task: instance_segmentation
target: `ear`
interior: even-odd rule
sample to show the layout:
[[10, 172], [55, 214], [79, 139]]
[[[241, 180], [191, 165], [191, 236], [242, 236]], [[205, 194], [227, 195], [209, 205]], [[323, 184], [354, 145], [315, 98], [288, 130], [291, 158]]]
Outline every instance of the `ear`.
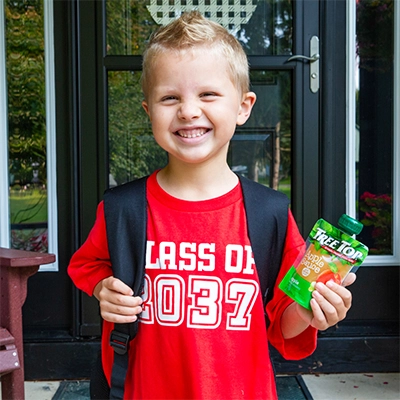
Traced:
[[250, 115], [254, 104], [255, 104], [256, 98], [256, 94], [253, 92], [248, 92], [243, 94], [242, 101], [239, 111], [237, 119], [237, 125], [242, 125], [246, 122]]
[[142, 101], [142, 106], [148, 116], [149, 116], [151, 122], [150, 110], [149, 112], [149, 107], [146, 101], [144, 101], [146, 100]]

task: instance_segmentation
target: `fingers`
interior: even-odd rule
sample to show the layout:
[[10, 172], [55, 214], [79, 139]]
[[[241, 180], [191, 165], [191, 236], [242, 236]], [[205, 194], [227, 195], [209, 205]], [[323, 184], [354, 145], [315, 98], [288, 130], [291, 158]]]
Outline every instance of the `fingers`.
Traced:
[[[339, 307], [343, 303], [346, 313], [351, 306], [352, 302], [352, 295], [350, 291], [343, 286], [336, 283], [332, 281], [328, 281], [324, 289], [325, 291], [325, 297], [332, 301], [335, 306]], [[327, 293], [325, 288], [326, 288], [331, 289]], [[344, 318], [345, 314], [343, 317]]]
[[137, 314], [142, 313], [142, 297], [136, 296], [134, 298], [132, 289], [121, 281], [113, 277], [105, 278], [101, 283], [101, 287], [96, 291], [96, 296], [99, 301], [101, 314], [104, 319], [110, 322], [123, 323], [127, 323], [134, 322], [137, 318]]
[[113, 306], [109, 307], [109, 304], [100, 304], [101, 314], [103, 319], [109, 322], [120, 323], [129, 323], [134, 322], [138, 319], [138, 315], [143, 311], [141, 307], [130, 308], [118, 307]]
[[103, 280], [103, 287], [107, 288], [107, 289], [129, 296], [133, 296], [133, 290], [127, 285], [120, 280], [111, 276], [111, 277], [107, 278]]
[[[132, 297], [124, 296], [116, 293], [100, 300], [100, 306], [103, 317], [103, 313], [110, 314], [114, 314], [119, 316], [132, 317], [142, 312], [142, 299], [139, 297]], [[122, 322], [120, 321], [113, 321], [116, 322]]]
[[310, 324], [310, 325], [319, 330], [326, 330], [329, 326], [329, 325], [325, 316], [319, 304], [317, 299], [313, 298], [312, 298], [310, 302], [310, 304], [313, 314], [313, 318]]
[[319, 330], [324, 330], [342, 320], [346, 317], [347, 312], [351, 306], [352, 300], [351, 292], [344, 287], [330, 280], [326, 285], [319, 283], [316, 285], [316, 289], [313, 293], [313, 298], [310, 304], [312, 308], [314, 317], [312, 321], [312, 325]]
[[342, 285], [346, 287], [349, 286], [355, 282], [356, 278], [356, 274], [354, 273], [349, 273], [345, 278], [342, 284]]

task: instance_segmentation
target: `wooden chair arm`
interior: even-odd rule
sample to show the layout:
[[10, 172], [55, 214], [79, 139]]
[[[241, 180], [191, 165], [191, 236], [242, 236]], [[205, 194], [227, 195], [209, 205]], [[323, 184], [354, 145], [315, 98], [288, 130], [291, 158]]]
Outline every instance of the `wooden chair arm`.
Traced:
[[56, 258], [54, 254], [43, 253], [39, 253], [21, 250], [11, 249], [4, 248], [0, 247], [0, 267], [20, 267], [37, 266], [54, 262]]

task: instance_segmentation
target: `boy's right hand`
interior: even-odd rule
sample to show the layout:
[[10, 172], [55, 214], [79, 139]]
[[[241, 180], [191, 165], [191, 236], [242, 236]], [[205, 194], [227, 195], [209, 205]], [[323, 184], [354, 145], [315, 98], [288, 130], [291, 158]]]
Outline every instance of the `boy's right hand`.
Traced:
[[109, 322], [122, 323], [127, 323], [134, 322], [137, 318], [137, 314], [142, 313], [142, 298], [138, 296], [134, 296], [132, 289], [120, 280], [111, 276], [100, 281], [96, 286], [94, 290], [93, 295], [99, 300], [101, 315], [103, 319]]

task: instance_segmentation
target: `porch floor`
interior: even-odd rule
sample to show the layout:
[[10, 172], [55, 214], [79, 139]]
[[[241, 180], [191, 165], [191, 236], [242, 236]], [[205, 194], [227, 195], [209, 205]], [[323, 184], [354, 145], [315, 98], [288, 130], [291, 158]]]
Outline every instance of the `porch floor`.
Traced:
[[[400, 399], [400, 373], [366, 373], [364, 374], [331, 374], [309, 375], [287, 376], [278, 376], [277, 381], [278, 392], [280, 400], [334, 400], [338, 399], [345, 400], [383, 400]], [[27, 381], [25, 384], [25, 395], [27, 400], [89, 400], [89, 381]]]

